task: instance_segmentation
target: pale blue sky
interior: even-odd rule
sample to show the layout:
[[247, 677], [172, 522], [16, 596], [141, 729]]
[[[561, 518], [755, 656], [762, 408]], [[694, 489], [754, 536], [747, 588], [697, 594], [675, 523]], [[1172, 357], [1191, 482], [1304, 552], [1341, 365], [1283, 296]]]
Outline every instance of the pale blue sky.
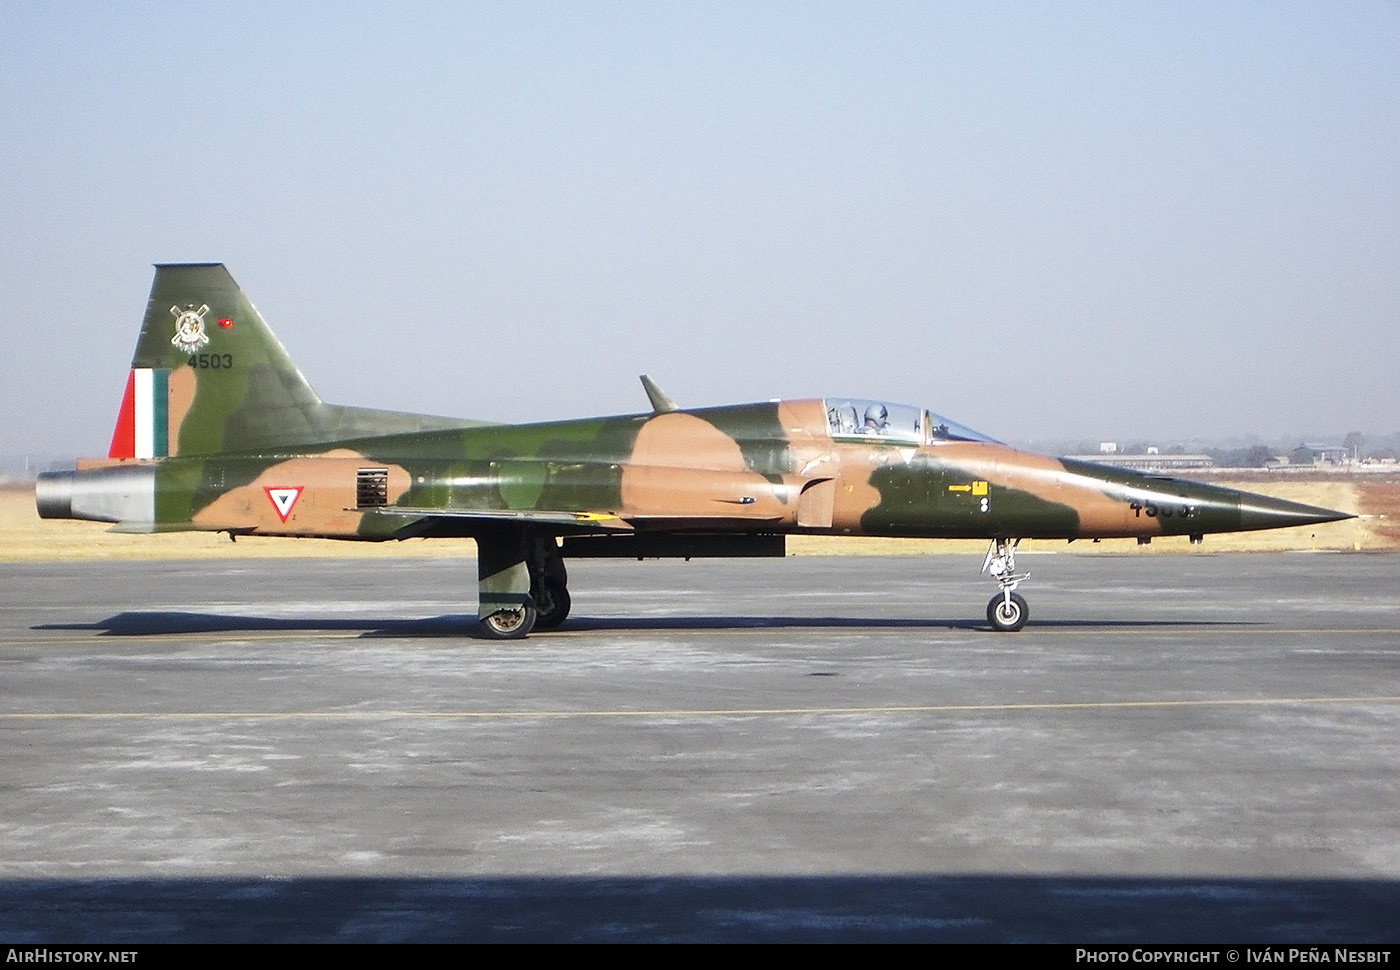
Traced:
[[684, 406], [841, 393], [920, 403], [1001, 438], [1128, 439], [1400, 430], [1400, 8], [1394, 3], [1250, 4], [323, 4], [7, 4], [0, 22], [0, 409], [0, 453], [104, 453], [155, 262], [223, 260], [326, 400], [510, 421], [645, 410], [637, 373], [648, 372]]

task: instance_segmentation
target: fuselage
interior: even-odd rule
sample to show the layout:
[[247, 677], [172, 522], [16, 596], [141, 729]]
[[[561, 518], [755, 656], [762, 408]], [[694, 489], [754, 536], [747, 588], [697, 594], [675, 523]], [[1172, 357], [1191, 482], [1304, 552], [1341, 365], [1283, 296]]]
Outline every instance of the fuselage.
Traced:
[[41, 515], [118, 521], [122, 527], [377, 540], [417, 535], [471, 535], [481, 522], [514, 514], [557, 536], [600, 531], [802, 533], [904, 537], [1065, 539], [1204, 534], [1328, 521], [1337, 513], [1224, 488], [1022, 452], [976, 435], [952, 434], [938, 416], [903, 407], [904, 425], [866, 428], [840, 415], [852, 407], [843, 399], [813, 399], [522, 425], [489, 425], [376, 436], [320, 445], [231, 453], [83, 463], [77, 473], [46, 477], [38, 489]]

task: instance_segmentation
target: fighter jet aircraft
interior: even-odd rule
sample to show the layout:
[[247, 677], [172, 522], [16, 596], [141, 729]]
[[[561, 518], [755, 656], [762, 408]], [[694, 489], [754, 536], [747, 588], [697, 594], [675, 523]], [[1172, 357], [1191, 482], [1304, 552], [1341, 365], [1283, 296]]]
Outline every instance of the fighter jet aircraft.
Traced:
[[35, 489], [40, 516], [107, 521], [124, 532], [200, 531], [378, 541], [425, 537], [473, 537], [478, 547], [479, 627], [490, 638], [517, 638], [562, 624], [570, 610], [565, 559], [578, 557], [784, 556], [787, 534], [987, 539], [991, 544], [982, 568], [999, 586], [986, 611], [993, 630], [1019, 631], [1029, 618], [1014, 557], [1019, 540], [1190, 535], [1297, 526], [1349, 518], [1347, 514], [1216, 486], [1020, 452], [923, 408], [843, 396], [682, 410], [644, 375], [649, 413], [513, 426], [332, 405], [321, 401], [222, 264], [158, 265], [108, 457], [80, 461], [75, 471], [43, 473]]

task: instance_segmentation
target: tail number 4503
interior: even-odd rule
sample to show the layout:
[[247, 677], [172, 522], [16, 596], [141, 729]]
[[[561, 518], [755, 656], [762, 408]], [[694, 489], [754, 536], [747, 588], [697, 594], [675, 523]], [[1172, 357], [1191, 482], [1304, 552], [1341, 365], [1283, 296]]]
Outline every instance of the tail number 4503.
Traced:
[[232, 354], [209, 354], [202, 353], [189, 356], [189, 366], [198, 369], [228, 369], [234, 367], [234, 360]]

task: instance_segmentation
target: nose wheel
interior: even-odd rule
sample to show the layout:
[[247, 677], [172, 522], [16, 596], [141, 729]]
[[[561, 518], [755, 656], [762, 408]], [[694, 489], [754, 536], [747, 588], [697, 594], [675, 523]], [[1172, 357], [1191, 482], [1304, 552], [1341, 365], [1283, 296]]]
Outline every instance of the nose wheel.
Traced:
[[1016, 632], [1023, 628], [1029, 616], [1028, 606], [1024, 598], [1014, 592], [1021, 582], [1027, 578], [1029, 573], [1016, 573], [1015, 568], [1015, 551], [1020, 539], [997, 538], [992, 542], [981, 571], [991, 575], [998, 584], [1000, 591], [988, 604], [987, 617], [991, 628], [998, 632]]
[[999, 632], [1016, 632], [1024, 626], [1028, 618], [1028, 606], [1023, 597], [1016, 593], [1004, 594], [999, 593], [990, 600], [987, 610], [987, 619], [992, 628]]

